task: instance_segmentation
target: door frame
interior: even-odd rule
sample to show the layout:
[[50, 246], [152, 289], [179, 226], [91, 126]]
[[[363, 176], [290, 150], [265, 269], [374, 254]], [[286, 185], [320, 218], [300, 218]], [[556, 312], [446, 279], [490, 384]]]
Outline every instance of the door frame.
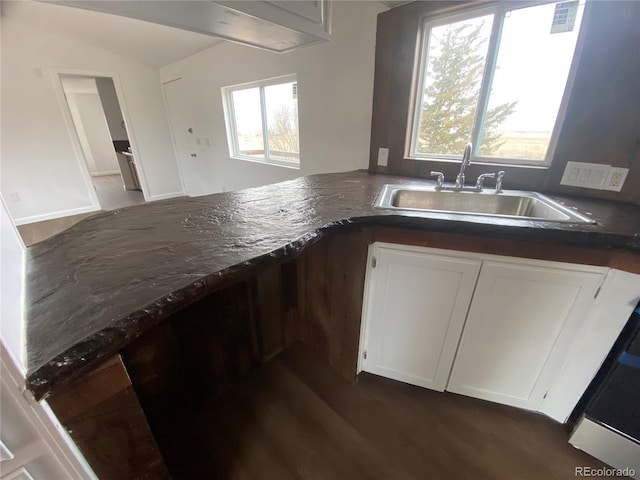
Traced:
[[52, 68], [51, 72], [55, 93], [60, 105], [66, 127], [68, 131], [79, 168], [88, 190], [93, 206], [99, 211], [101, 208], [89, 170], [80, 143], [63, 87], [61, 75], [79, 76], [97, 78], [95, 77], [112, 78], [119, 105], [125, 122], [125, 127], [135, 161], [145, 203], [149, 201], [149, 189], [145, 171], [144, 162], [139, 150], [133, 129], [129, 111], [119, 75], [115, 72], [69, 68]]
[[190, 196], [185, 183], [180, 163], [180, 159], [174, 130], [172, 126], [171, 115], [167, 99], [165, 87], [168, 84], [178, 81], [183, 81], [184, 78], [181, 74], [161, 81], [162, 89], [161, 87], [164, 106], [167, 117], [175, 157], [182, 189], [185, 195]]
[[11, 453], [14, 457], [3, 462], [3, 475], [9, 476], [20, 471], [21, 467], [38, 458], [45, 457], [55, 461], [58, 467], [67, 473], [69, 478], [79, 478], [91, 480], [98, 480], [91, 467], [45, 401], [37, 402], [31, 393], [24, 386], [25, 378], [21, 367], [0, 338], [0, 382], [7, 397], [5, 401], [10, 401], [18, 408], [23, 419], [38, 436], [32, 441]]

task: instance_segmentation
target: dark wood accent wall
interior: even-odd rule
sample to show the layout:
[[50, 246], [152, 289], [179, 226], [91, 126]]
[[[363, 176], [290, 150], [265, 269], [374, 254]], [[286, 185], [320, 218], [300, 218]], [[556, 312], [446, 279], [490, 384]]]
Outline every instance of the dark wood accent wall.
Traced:
[[314, 348], [337, 371], [348, 380], [353, 381], [356, 373], [363, 296], [367, 256], [371, 233], [370, 229], [359, 229], [350, 232], [334, 234], [309, 248], [298, 260], [298, 284], [299, 312], [303, 333], [300, 338]]
[[122, 352], [122, 356], [135, 388], [152, 422], [168, 410], [183, 410], [187, 412], [199, 408], [202, 399], [217, 398], [255, 370], [260, 365], [297, 340], [297, 278], [294, 261], [269, 267], [250, 278], [221, 289], [173, 316], [168, 320], [145, 333]]
[[[531, 189], [622, 201], [640, 204], [640, 81], [640, 1], [613, 1], [593, 2], [586, 26], [583, 50], [551, 168], [515, 167], [499, 166], [506, 171], [505, 184], [507, 188]], [[455, 9], [467, 8], [479, 2], [416, 2], [381, 13], [378, 17], [370, 159], [369, 170], [373, 171], [427, 178], [431, 170], [442, 170], [448, 179], [454, 178], [459, 168], [458, 162], [421, 161], [404, 158], [405, 151], [414, 67], [418, 51], [421, 19]], [[606, 164], [631, 169], [623, 190], [619, 193], [563, 186], [559, 184], [567, 161], [576, 161]], [[482, 173], [497, 170], [495, 166], [472, 164], [467, 170], [469, 179]], [[388, 167], [377, 167], [378, 148], [389, 148]]]
[[105, 480], [137, 479], [142, 478], [169, 479], [170, 477], [126, 371], [119, 356], [109, 360], [94, 372], [57, 392], [47, 400], [59, 420], [69, 433], [99, 478]]

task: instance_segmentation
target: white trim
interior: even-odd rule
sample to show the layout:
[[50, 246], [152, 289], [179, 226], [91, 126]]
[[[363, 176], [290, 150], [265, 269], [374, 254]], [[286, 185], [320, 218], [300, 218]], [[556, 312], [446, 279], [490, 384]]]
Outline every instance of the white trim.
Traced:
[[185, 196], [184, 192], [180, 191], [176, 192], [174, 192], [149, 196], [147, 200], [148, 202], [162, 200], [164, 199], [180, 197]]
[[237, 90], [242, 90], [257, 87], [262, 87], [288, 83], [292, 81], [297, 82], [297, 74], [293, 73], [274, 77], [266, 78], [268, 79], [254, 81], [223, 87], [222, 90], [230, 92]]
[[[492, 26], [491, 37], [493, 37], [496, 19], [499, 14], [497, 6], [478, 8], [450, 14], [445, 14], [430, 18], [422, 18], [421, 25], [419, 47], [419, 53], [416, 58], [417, 63], [414, 67], [414, 75], [417, 75], [413, 83], [415, 87], [413, 102], [410, 106], [408, 128], [409, 141], [407, 148], [406, 157], [418, 160], [438, 160], [444, 157], [453, 160], [452, 156], [447, 156], [430, 153], [428, 158], [423, 154], [417, 154], [417, 132], [420, 126], [420, 120], [422, 109], [422, 102], [426, 69], [428, 65], [426, 61], [429, 49], [429, 41], [432, 29], [439, 26], [475, 18], [487, 15], [494, 15]], [[491, 52], [487, 51], [487, 58]], [[474, 119], [474, 130], [475, 128], [475, 117]], [[463, 153], [460, 152], [460, 159]], [[483, 69], [483, 77], [485, 72]]]
[[[298, 83], [297, 75], [296, 73], [224, 87], [221, 88], [223, 106], [229, 151], [229, 158], [234, 159], [247, 161], [300, 170], [301, 161], [300, 157], [297, 161], [289, 161], [278, 159], [270, 158], [268, 125], [265, 96], [265, 87], [289, 83]], [[252, 88], [259, 88], [260, 108], [263, 140], [264, 158], [252, 157], [240, 154], [234, 104], [232, 95], [234, 91], [251, 89]], [[299, 134], [300, 129], [299, 122], [296, 126]]]
[[640, 275], [619, 270], [611, 269], [601, 286], [601, 290], [586, 316], [587, 317], [580, 331], [576, 336], [556, 377], [554, 382], [550, 387], [538, 410], [549, 417], [559, 422], [564, 423], [601, 366], [640, 299], [638, 288], [640, 284]]
[[112, 171], [107, 171], [91, 173], [91, 177], [96, 177], [114, 175], [121, 175], [121, 174], [120, 170], [114, 170]]
[[281, 161], [270, 159], [269, 160], [245, 156], [237, 155], [239, 156], [230, 156], [231, 159], [269, 165], [278, 167], [282, 167], [296, 170], [300, 170], [300, 164], [291, 162]]
[[[31, 393], [25, 390], [24, 385], [25, 378], [20, 373], [18, 367], [0, 339], [0, 379], [7, 394], [12, 398], [19, 408], [25, 419], [37, 433], [39, 438], [34, 444], [34, 448], [38, 450], [39, 456], [46, 456], [54, 461], [72, 478], [97, 480], [97, 477], [63, 427], [57, 419], [46, 402], [36, 402]], [[11, 461], [3, 462], [3, 471], [9, 473], [21, 467], [15, 463], [10, 465]], [[30, 456], [36, 455], [34, 451], [30, 451]], [[15, 460], [19, 460], [17, 454]]]
[[64, 217], [86, 213], [95, 212], [100, 212], [102, 208], [93, 206], [88, 206], [75, 209], [71, 209], [53, 212], [14, 219], [15, 225], [21, 225], [33, 223], [42, 221], [55, 219]]
[[[70, 109], [64, 90], [61, 77], [66, 73], [52, 67], [50, 72], [55, 94], [58, 100], [63, 118], [76, 159], [77, 164], [85, 184], [86, 190], [89, 196], [91, 204], [90, 208], [97, 210], [101, 208], [98, 197], [91, 178], [88, 165], [83, 153], [78, 134], [74, 124]], [[43, 217], [42, 220], [54, 218], [58, 218], [65, 215], [64, 213], [60, 215], [59, 212], [47, 213], [49, 214], [36, 215], [20, 220], [16, 220], [16, 224], [29, 223], [41, 220], [29, 220], [33, 218]], [[22, 223], [17, 222], [22, 221]]]
[[[167, 98], [166, 85], [180, 81], [184, 81], [182, 75], [181, 76], [161, 83], [162, 87], [161, 89], [165, 111], [169, 125], [170, 135], [174, 149], [174, 153], [183, 195], [187, 194], [188, 190], [187, 190], [182, 171], [180, 155], [174, 132], [173, 123], [171, 119], [171, 112], [169, 108], [169, 104]], [[148, 201], [152, 201], [155, 200], [155, 196], [149, 196]]]
[[[19, 302], [19, 314], [20, 328], [19, 351], [14, 352], [6, 348], [4, 344], [0, 343], [0, 347], [6, 351], [21, 376], [26, 375], [27, 363], [27, 354], [26, 343], [27, 335], [25, 318], [26, 278], [26, 247], [17, 227], [16, 221], [12, 218], [11, 213], [1, 193], [0, 194], [0, 207], [6, 215], [13, 233], [14, 239], [17, 241], [20, 248], [21, 262], [21, 270], [19, 280], [21, 284], [20, 293], [20, 297], [12, 300]], [[17, 318], [13, 319], [2, 318], [0, 322], [10, 322], [18, 320]], [[14, 358], [16, 354], [18, 358]]]
[[375, 290], [375, 276], [371, 267], [374, 255], [377, 250], [376, 242], [369, 245], [367, 259], [365, 275], [364, 292], [361, 313], [361, 325], [359, 339], [356, 375], [363, 371], [367, 363], [364, 357], [364, 349], [368, 341], [371, 312], [370, 313], [372, 300], [369, 293]]
[[[150, 198], [150, 189], [146, 177], [143, 157], [140, 153], [132, 126], [135, 122], [132, 122], [119, 75], [117, 72], [109, 71], [89, 70], [73, 68], [61, 68], [55, 67], [50, 69], [54, 80], [54, 88], [62, 106], [63, 116], [65, 116], [65, 124], [68, 116], [71, 123], [67, 125], [77, 159], [81, 165], [80, 167], [84, 177], [86, 171], [89, 178], [90, 177], [86, 163], [82, 154], [76, 132], [70, 117], [69, 108], [65, 97], [60, 75], [64, 75], [111, 78], [113, 82], [121, 112], [125, 123], [125, 127], [133, 155], [136, 159], [136, 168], [145, 202]], [[90, 195], [94, 200], [99, 207], [99, 202], [92, 184], [86, 184]]]

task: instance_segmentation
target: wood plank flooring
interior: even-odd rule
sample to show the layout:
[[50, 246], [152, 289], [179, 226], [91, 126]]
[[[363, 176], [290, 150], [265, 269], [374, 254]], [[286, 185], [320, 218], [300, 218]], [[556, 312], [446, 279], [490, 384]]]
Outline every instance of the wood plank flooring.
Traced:
[[17, 226], [18, 231], [26, 247], [34, 244], [51, 237], [69, 228], [84, 219], [99, 212], [92, 212], [74, 215], [48, 220], [20, 225]]
[[602, 463], [571, 446], [563, 426], [537, 414], [448, 393], [437, 393], [367, 374], [361, 374], [355, 386], [350, 384], [320, 361], [305, 347], [297, 344], [273, 359], [247, 380], [222, 398], [202, 405], [200, 413], [182, 418], [166, 418], [166, 425], [156, 426], [158, 440], [172, 475], [178, 479], [218, 478], [243, 479], [546, 479], [574, 478], [575, 466], [603, 467]]
[[[144, 197], [142, 191], [130, 191], [124, 190], [122, 179], [120, 175], [105, 175], [101, 176], [92, 177], [92, 179], [101, 208], [104, 211], [112, 210], [145, 203]], [[69, 228], [81, 220], [100, 212], [100, 210], [92, 212], [68, 216], [44, 221], [21, 225], [17, 227], [25, 246], [29, 246], [39, 242], [57, 234]]]

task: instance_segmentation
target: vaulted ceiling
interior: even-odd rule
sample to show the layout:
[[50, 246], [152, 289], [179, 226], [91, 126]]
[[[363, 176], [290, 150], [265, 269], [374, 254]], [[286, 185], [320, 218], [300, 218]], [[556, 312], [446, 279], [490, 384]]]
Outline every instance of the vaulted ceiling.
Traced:
[[49, 3], [28, 1], [2, 1], [2, 16], [19, 19], [23, 23], [30, 24], [46, 30], [54, 30], [71, 36], [75, 39], [97, 46], [156, 68], [165, 66], [222, 42], [222, 39], [130, 18]]

